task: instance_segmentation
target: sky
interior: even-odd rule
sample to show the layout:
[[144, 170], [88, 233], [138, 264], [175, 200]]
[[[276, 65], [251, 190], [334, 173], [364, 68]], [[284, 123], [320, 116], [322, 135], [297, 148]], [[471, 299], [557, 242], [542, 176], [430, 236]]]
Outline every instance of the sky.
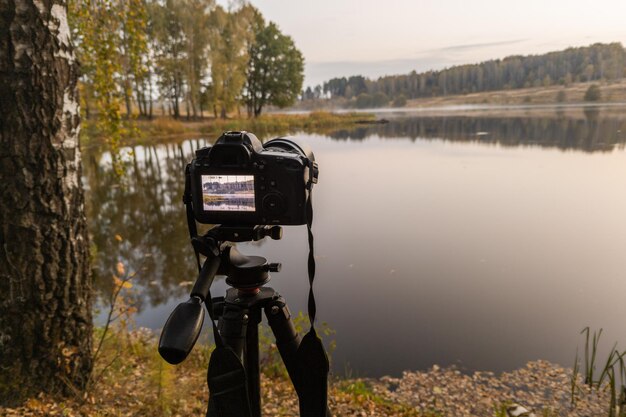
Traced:
[[[340, 76], [361, 75], [376, 78], [380, 76], [443, 68], [459, 64], [471, 63], [518, 54], [538, 54], [574, 46], [584, 46], [599, 42], [621, 42], [626, 45], [626, 0], [437, 0], [378, 0], [249, 0], [267, 19], [276, 22], [282, 32], [292, 37], [305, 58], [305, 86], [313, 86], [331, 78]], [[218, 4], [225, 4], [228, 0], [218, 0]]]

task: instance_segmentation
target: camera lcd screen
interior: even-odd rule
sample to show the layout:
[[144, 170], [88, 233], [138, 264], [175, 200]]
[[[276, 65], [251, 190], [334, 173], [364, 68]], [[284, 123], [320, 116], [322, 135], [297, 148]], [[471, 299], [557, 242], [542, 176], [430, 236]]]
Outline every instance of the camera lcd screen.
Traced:
[[255, 206], [254, 181], [254, 176], [250, 175], [201, 175], [203, 203], [203, 207], [204, 211], [222, 211], [245, 212], [255, 212]]

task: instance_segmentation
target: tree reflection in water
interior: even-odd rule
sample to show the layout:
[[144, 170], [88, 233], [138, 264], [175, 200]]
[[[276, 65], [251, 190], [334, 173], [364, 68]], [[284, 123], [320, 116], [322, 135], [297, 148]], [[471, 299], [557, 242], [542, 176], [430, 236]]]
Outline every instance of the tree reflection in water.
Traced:
[[88, 213], [94, 257], [92, 261], [95, 287], [102, 294], [108, 294], [112, 287], [111, 277], [118, 261], [124, 263], [129, 270], [141, 269], [133, 280], [133, 284], [141, 289], [140, 309], [145, 301], [154, 306], [164, 303], [172, 296], [181, 296], [189, 290], [179, 283], [194, 280], [196, 271], [194, 257], [190, 246], [182, 202], [184, 182], [184, 166], [192, 157], [194, 149], [205, 145], [204, 141], [193, 140], [182, 143], [174, 143], [155, 146], [136, 146], [122, 151], [125, 155], [125, 172], [119, 179], [106, 161], [110, 158], [107, 153], [99, 153], [93, 150], [87, 152], [84, 183], [88, 185]]
[[412, 140], [423, 139], [437, 139], [455, 142], [469, 142], [498, 145], [507, 147], [532, 146], [589, 152], [611, 152], [615, 146], [623, 147], [626, 139], [626, 120], [622, 117], [603, 117], [600, 110], [593, 108], [586, 108], [583, 113], [584, 117], [576, 118], [568, 117], [557, 111], [550, 117], [498, 117], [452, 116], [412, 117], [393, 119], [388, 124], [364, 127], [350, 130], [342, 130], [329, 134], [332, 138], [340, 140], [362, 140], [374, 134], [384, 138], [408, 138]]

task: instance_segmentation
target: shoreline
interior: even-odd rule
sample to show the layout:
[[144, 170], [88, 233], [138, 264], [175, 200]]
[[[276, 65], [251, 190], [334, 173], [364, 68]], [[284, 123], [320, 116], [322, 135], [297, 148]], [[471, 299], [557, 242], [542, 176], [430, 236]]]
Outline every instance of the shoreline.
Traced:
[[[362, 111], [379, 113], [384, 112], [440, 112], [476, 109], [491, 110], [502, 110], [506, 108], [519, 109], [563, 108], [561, 109], [591, 107], [621, 107], [626, 106], [626, 79], [612, 82], [584, 82], [544, 87], [533, 87], [517, 89], [499, 90], [454, 95], [427, 97], [409, 99], [404, 107], [399, 107], [358, 109], [341, 107], [342, 101], [333, 99], [322, 99], [310, 102], [301, 102], [288, 111], [295, 114], [309, 111], [313, 109], [336, 112], [358, 112]], [[584, 97], [587, 90], [592, 84], [598, 85], [600, 90], [600, 98], [596, 101], [585, 101]]]
[[[436, 365], [425, 371], [406, 371], [399, 377], [341, 379], [334, 376], [329, 384], [329, 406], [334, 416], [391, 416], [414, 417], [467, 416], [484, 417], [489, 416], [508, 417], [507, 410], [520, 407], [534, 414], [520, 414], [525, 416], [570, 417], [597, 416], [608, 415], [610, 399], [606, 389], [588, 389], [579, 376], [575, 392], [575, 405], [572, 407], [572, 370], [540, 360], [528, 363], [525, 367], [498, 375], [484, 370], [465, 375], [455, 368], [441, 368]], [[24, 406], [13, 408], [0, 408], [0, 414], [7, 417], [57, 415], [170, 415], [188, 416], [205, 414], [207, 397], [206, 374], [207, 351], [198, 357], [190, 358], [184, 363], [175, 367], [166, 364], [161, 366], [156, 387], [150, 380], [155, 378], [154, 370], [137, 358], [130, 358], [131, 364], [106, 377], [85, 399], [71, 399], [60, 402], [45, 396], [29, 400]], [[298, 400], [290, 382], [279, 370], [262, 373], [261, 383], [263, 416], [298, 416]]]
[[372, 114], [378, 119], [385, 119], [392, 123], [395, 118], [437, 118], [456, 117], [481, 118], [503, 117], [520, 118], [581, 119], [588, 119], [597, 116], [622, 120], [626, 120], [626, 101], [624, 102], [572, 103], [564, 104], [560, 103], [552, 104], [528, 104], [524, 105], [508, 104], [477, 104], [447, 105], [426, 107], [385, 108], [356, 110], [352, 109], [347, 110], [337, 109], [337, 113], [347, 112], [368, 114]]

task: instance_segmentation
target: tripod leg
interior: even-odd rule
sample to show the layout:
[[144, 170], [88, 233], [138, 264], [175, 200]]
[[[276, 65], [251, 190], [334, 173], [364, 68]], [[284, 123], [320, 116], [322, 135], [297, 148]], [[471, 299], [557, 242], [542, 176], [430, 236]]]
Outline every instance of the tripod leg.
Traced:
[[249, 311], [249, 317], [247, 323], [246, 340], [244, 354], [244, 363], [246, 371], [248, 393], [252, 417], [261, 417], [260, 373], [259, 354], [259, 345], [258, 326], [261, 320], [261, 313], [260, 309], [256, 308]]
[[265, 313], [273, 333], [276, 340], [276, 344], [284, 364], [291, 379], [295, 383], [297, 376], [297, 372], [295, 365], [296, 354], [301, 341], [301, 337], [297, 332], [291, 318], [291, 314], [287, 306], [283, 297], [280, 296], [265, 307]]
[[[302, 338], [297, 332], [291, 318], [291, 314], [283, 297], [280, 296], [265, 307], [265, 311], [268, 321], [276, 340], [276, 344], [290, 378], [299, 397], [301, 394], [301, 389], [299, 381], [306, 376], [300, 374], [301, 371], [297, 368], [296, 357]], [[330, 411], [327, 407], [326, 412], [326, 417], [333, 417]]]

